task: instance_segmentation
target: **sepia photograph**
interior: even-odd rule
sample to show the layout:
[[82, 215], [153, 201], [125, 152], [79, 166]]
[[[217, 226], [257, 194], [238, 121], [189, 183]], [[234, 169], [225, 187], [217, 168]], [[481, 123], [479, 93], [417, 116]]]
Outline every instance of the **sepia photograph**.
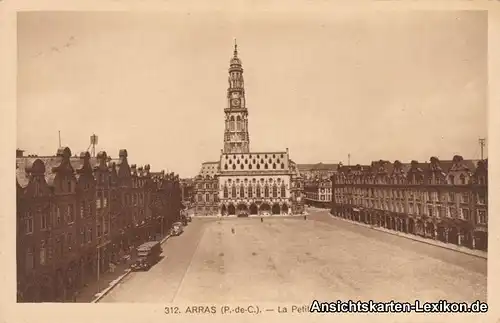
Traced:
[[[347, 312], [402, 312], [393, 304], [426, 304], [435, 312], [485, 312], [487, 308], [488, 205], [488, 12], [479, 10], [415, 11], [373, 11], [299, 13], [208, 11], [109, 12], [101, 11], [26, 11], [17, 13], [16, 270], [17, 303], [161, 303], [164, 314], [273, 313]], [[277, 307], [258, 307], [259, 303], [284, 303]], [[227, 304], [249, 304], [241, 309]]]

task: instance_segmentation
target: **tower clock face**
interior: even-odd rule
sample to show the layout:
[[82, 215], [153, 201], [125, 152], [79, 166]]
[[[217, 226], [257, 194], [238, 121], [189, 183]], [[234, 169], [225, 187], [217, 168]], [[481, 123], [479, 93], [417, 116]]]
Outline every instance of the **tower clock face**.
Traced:
[[237, 92], [233, 92], [232, 95], [233, 100], [234, 99], [239, 98], [239, 93]]
[[235, 106], [239, 106], [240, 104], [240, 100], [238, 99], [233, 99], [232, 101], [232, 105]]

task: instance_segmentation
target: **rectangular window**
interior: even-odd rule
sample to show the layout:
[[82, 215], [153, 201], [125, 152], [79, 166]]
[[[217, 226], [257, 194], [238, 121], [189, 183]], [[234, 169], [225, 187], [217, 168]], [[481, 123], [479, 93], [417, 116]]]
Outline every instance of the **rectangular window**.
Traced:
[[40, 245], [40, 252], [39, 256], [40, 260], [40, 263], [42, 266], [46, 264], [46, 244], [45, 240], [41, 240]]
[[40, 226], [41, 230], [47, 230], [48, 228], [48, 215], [46, 213], [42, 213], [40, 218], [41, 220], [41, 224]]
[[56, 238], [56, 254], [58, 257], [62, 257], [63, 253], [63, 245], [62, 236], [58, 236], [60, 237]]
[[463, 208], [465, 209], [462, 209], [463, 218], [468, 221], [469, 219], [470, 221], [470, 213], [469, 209]]
[[464, 193], [461, 195], [462, 201], [462, 203], [469, 203], [469, 195], [468, 193]]
[[31, 212], [27, 212], [26, 214], [25, 223], [25, 233], [28, 234], [32, 234], [34, 230], [33, 220], [33, 216]]
[[486, 210], [478, 210], [477, 213], [477, 223], [480, 224], [487, 224], [487, 221]]
[[75, 219], [74, 214], [74, 206], [75, 205], [71, 204], [67, 206], [67, 222], [69, 223], [73, 223]]
[[67, 246], [69, 251], [71, 251], [73, 243], [73, 238], [72, 233], [68, 233], [66, 238], [67, 242]]
[[57, 206], [56, 209], [56, 225], [59, 226], [60, 226], [62, 221], [61, 214], [61, 210], [59, 206]]
[[83, 218], [84, 218], [85, 214], [86, 204], [85, 206], [85, 201], [81, 201], [80, 204], [80, 217]]
[[86, 229], [82, 228], [80, 230], [80, 245], [86, 244], [84, 243], [86, 242], [85, 235], [85, 230]]
[[98, 197], [97, 196], [96, 203], [96, 208], [99, 210], [101, 207], [101, 199]]
[[99, 224], [97, 224], [96, 229], [96, 236], [98, 239], [101, 235], [101, 225]]
[[26, 265], [26, 270], [29, 271], [34, 269], [34, 248], [32, 247], [28, 247], [26, 250], [26, 262], [25, 267]]
[[483, 192], [477, 194], [477, 204], [485, 205], [486, 203], [486, 194]]
[[104, 197], [103, 200], [103, 204], [104, 208], [106, 208], [108, 204], [108, 201], [106, 197]]
[[87, 234], [87, 241], [88, 243], [92, 243], [92, 229], [88, 229]]

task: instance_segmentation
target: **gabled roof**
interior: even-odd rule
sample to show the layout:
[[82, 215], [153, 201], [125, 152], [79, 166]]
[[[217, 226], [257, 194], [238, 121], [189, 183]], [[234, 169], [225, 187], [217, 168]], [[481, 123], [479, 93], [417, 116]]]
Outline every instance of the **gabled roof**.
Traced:
[[16, 166], [17, 164], [16, 173], [17, 179], [21, 187], [26, 187], [29, 182], [29, 177], [26, 171], [26, 167], [30, 166], [38, 159], [42, 161], [45, 167], [45, 171], [44, 176], [47, 184], [52, 186], [56, 175], [52, 170], [55, 167], [61, 165], [62, 158], [57, 156], [50, 156], [48, 157], [26, 157], [16, 158]]

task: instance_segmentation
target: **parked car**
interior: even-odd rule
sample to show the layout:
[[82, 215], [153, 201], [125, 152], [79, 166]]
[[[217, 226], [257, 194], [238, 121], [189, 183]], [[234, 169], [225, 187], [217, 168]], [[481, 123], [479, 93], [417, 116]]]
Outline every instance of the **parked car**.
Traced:
[[181, 222], [177, 222], [173, 224], [172, 229], [172, 234], [177, 236], [183, 233], [183, 224]]
[[248, 217], [248, 213], [246, 212], [242, 212], [238, 214], [238, 217]]
[[144, 243], [137, 248], [137, 258], [135, 262], [131, 265], [131, 269], [135, 271], [142, 270], [147, 270], [160, 260], [160, 256], [163, 250], [161, 246], [160, 241], [150, 241], [145, 243]]
[[187, 226], [188, 220], [186, 216], [181, 216], [181, 221], [179, 222], [181, 222], [183, 226]]

